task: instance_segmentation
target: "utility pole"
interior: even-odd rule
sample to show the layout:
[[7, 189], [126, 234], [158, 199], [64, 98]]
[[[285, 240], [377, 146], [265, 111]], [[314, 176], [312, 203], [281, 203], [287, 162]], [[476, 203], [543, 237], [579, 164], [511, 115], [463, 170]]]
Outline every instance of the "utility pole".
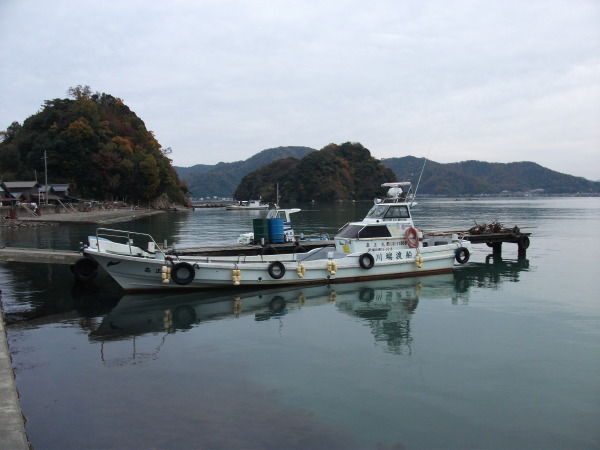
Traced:
[[47, 166], [47, 160], [46, 149], [44, 152], [44, 157], [41, 159], [44, 159], [45, 163], [45, 204], [48, 204], [48, 185]]

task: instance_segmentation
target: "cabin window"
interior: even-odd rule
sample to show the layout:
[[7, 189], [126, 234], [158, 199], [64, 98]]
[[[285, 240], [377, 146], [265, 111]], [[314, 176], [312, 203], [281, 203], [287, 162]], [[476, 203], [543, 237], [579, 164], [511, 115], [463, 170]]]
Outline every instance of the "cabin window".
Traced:
[[373, 225], [371, 226], [366, 226], [359, 232], [358, 237], [361, 238], [371, 238], [390, 237], [391, 235], [386, 225]]
[[371, 208], [371, 209], [367, 214], [367, 218], [383, 218], [389, 206], [385, 205], [376, 205]]
[[360, 231], [363, 227], [362, 225], [348, 225], [339, 232], [336, 236], [336, 238], [346, 238], [350, 239], [359, 237], [358, 236]]
[[410, 217], [408, 209], [409, 208], [405, 205], [397, 205], [393, 206], [390, 206], [386, 214], [385, 213], [385, 218], [408, 218]]

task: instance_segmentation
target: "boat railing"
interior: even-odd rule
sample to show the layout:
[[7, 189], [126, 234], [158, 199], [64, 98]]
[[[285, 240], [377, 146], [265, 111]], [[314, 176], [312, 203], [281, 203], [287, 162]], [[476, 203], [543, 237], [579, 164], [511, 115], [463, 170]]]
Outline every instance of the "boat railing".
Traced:
[[[98, 228], [96, 231], [96, 243], [98, 250], [101, 250], [102, 240], [100, 239], [106, 239], [110, 241], [116, 239], [118, 244], [126, 245], [131, 256], [138, 254], [137, 249], [140, 249], [149, 254], [154, 254], [159, 253], [165, 255], [164, 251], [158, 244], [150, 234], [131, 231], [103, 228]], [[145, 238], [147, 239], [147, 249], [134, 245], [133, 238], [136, 237], [140, 239]]]

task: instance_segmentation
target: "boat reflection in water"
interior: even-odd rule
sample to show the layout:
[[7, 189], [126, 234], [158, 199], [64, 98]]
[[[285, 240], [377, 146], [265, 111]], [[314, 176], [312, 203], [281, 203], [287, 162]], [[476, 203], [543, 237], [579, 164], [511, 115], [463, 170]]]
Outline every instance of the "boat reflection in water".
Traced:
[[529, 269], [528, 260], [504, 261], [496, 257], [479, 264], [475, 263], [453, 273], [421, 277], [301, 287], [243, 291], [235, 290], [198, 292], [183, 294], [158, 293], [125, 295], [89, 335], [90, 339], [97, 341], [112, 341], [125, 339], [149, 333], [173, 333], [218, 320], [253, 315], [255, 322], [280, 318], [291, 312], [307, 307], [316, 307], [333, 303], [339, 311], [365, 321], [371, 328], [376, 341], [386, 342], [388, 351], [399, 354], [409, 353], [412, 340], [410, 326], [411, 317], [416, 311], [420, 298], [446, 300], [454, 304], [468, 305], [470, 286], [499, 285], [506, 281], [514, 282], [519, 280], [519, 273]]
[[106, 316], [98, 327], [90, 333], [90, 338], [96, 340], [113, 340], [147, 333], [162, 332], [170, 333], [191, 328], [204, 322], [243, 316], [252, 315], [257, 322], [283, 316], [292, 310], [335, 303], [343, 310], [351, 304], [376, 304], [379, 298], [407, 299], [410, 303], [409, 309], [414, 310], [422, 292], [432, 293], [439, 292], [446, 298], [451, 299], [454, 292], [454, 279], [451, 273], [424, 277], [329, 285], [241, 292], [238, 290], [201, 292], [175, 295], [163, 293], [157, 294], [135, 294], [123, 296], [118, 303]]
[[[529, 260], [525, 258], [514, 259], [512, 260], [504, 259], [500, 256], [490, 254], [485, 257], [485, 263], [472, 263], [467, 270], [454, 270], [454, 276], [457, 293], [467, 293], [471, 287], [476, 287], [497, 288], [506, 282], [518, 282], [522, 272], [528, 272], [531, 270]], [[462, 300], [468, 302], [468, 296]]]

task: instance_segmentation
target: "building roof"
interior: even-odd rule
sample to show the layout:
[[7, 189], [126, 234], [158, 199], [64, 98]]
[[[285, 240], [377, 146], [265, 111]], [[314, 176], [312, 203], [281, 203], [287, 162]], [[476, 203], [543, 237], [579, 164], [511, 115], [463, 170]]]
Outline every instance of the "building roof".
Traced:
[[6, 188], [11, 189], [22, 189], [33, 188], [39, 185], [36, 181], [7, 181], [3, 183]]
[[[69, 184], [51, 184], [50, 186], [49, 184], [50, 191], [61, 192], [67, 192], [69, 189]], [[39, 190], [41, 193], [45, 193], [46, 191], [47, 186], [43, 184], [39, 185]]]

